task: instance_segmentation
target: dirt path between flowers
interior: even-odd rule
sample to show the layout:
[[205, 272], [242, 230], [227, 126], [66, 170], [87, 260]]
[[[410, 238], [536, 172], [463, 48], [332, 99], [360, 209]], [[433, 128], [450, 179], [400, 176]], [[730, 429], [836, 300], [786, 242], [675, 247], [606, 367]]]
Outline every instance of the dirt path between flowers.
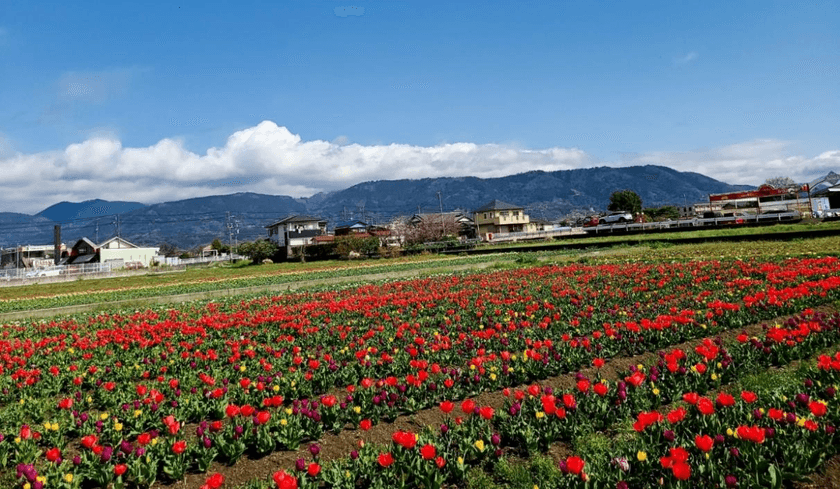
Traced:
[[[360, 442], [386, 444], [390, 442], [392, 433], [399, 430], [418, 432], [427, 426], [437, 427], [454, 414], [446, 415], [438, 408], [434, 407], [398, 417], [392, 422], [381, 422], [367, 431], [346, 429], [337, 435], [326, 434], [316, 442], [320, 447], [320, 463], [339, 458], [348, 457], [351, 451], [357, 448]], [[156, 483], [152, 489], [169, 489], [174, 488], [199, 489], [210, 473], [219, 472], [225, 476], [227, 487], [238, 487], [256, 478], [267, 480], [277, 470], [293, 471], [297, 459], [302, 458], [308, 462], [312, 460], [308, 443], [303, 445], [296, 451], [279, 451], [260, 458], [253, 458], [246, 455], [230, 467], [214, 461], [207, 474], [187, 474], [184, 480], [170, 484]], [[630, 365], [650, 362], [657, 357], [657, 352], [646, 352], [640, 355], [609, 359], [600, 370], [593, 367], [579, 370], [586, 377], [593, 377], [597, 370], [601, 377], [611, 381], [617, 381]], [[685, 342], [668, 348], [693, 349], [705, 339], [719, 337], [726, 341], [732, 340], [744, 331], [749, 336], [758, 336], [762, 331], [762, 325], [783, 321], [792, 316], [783, 316], [775, 319], [730, 330], [714, 335]], [[814, 489], [826, 487], [840, 489], [840, 455], [825, 465], [826, 475], [814, 475], [814, 482], [827, 485], [796, 485], [796, 489]], [[575, 389], [576, 382], [574, 372], [545, 379], [538, 382], [544, 386], [549, 386], [558, 391]], [[473, 397], [479, 405], [488, 405], [497, 410], [503, 408], [505, 398], [501, 389]], [[572, 454], [569, 446], [562, 443], [554, 443], [549, 452], [550, 457], [558, 459]], [[830, 305], [811, 308], [816, 311], [831, 314], [839, 311]]]

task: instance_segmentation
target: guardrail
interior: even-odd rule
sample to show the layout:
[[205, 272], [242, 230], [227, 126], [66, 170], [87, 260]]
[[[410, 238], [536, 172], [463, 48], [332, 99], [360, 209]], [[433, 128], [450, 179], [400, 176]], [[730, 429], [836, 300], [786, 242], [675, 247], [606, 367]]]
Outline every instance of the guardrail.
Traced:
[[744, 225], [767, 224], [782, 222], [795, 222], [801, 220], [802, 216], [799, 212], [784, 212], [780, 213], [731, 216], [708, 218], [698, 218], [645, 223], [624, 223], [604, 224], [583, 228], [588, 233], [637, 232], [652, 230], [666, 230], [680, 228], [698, 228], [737, 225]]
[[544, 231], [523, 232], [503, 233], [492, 233], [492, 238], [488, 239], [488, 242], [495, 243], [509, 241], [532, 240], [547, 239], [556, 237], [580, 234], [583, 232], [581, 228], [564, 227], [559, 229]]

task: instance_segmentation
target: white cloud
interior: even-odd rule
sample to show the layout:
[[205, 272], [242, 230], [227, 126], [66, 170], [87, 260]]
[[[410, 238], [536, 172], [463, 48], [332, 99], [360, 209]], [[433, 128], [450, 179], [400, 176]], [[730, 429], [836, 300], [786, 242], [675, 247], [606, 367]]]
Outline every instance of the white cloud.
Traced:
[[699, 56], [697, 52], [692, 51], [682, 56], [678, 57], [674, 59], [674, 65], [685, 65], [690, 63], [696, 60]]
[[813, 158], [787, 155], [789, 144], [779, 140], [756, 140], [713, 149], [684, 152], [657, 152], [629, 155], [615, 163], [597, 161], [579, 149], [557, 147], [537, 150], [497, 144], [454, 143], [426, 147], [402, 144], [364, 146], [340, 137], [331, 142], [319, 140], [305, 141], [284, 127], [266, 121], [230, 135], [224, 146], [209, 148], [203, 156], [187, 150], [180, 140], [164, 139], [149, 147], [127, 148], [113, 135], [98, 135], [60, 150], [29, 154], [0, 152], [0, 210], [33, 213], [61, 200], [80, 201], [96, 198], [153, 203], [209, 195], [246, 191], [299, 197], [312, 195], [320, 191], [339, 190], [363, 181], [452, 176], [498, 177], [534, 170], [556, 171], [604, 165], [623, 166], [653, 164], [667, 166], [683, 171], [694, 171], [731, 183], [759, 184], [769, 177], [784, 175], [803, 182], [840, 168], [840, 150], [828, 151]]
[[806, 183], [829, 172], [840, 170], [840, 151], [828, 151], [812, 158], [801, 155], [789, 155], [790, 142], [772, 139], [760, 139], [711, 149], [682, 152], [654, 152], [633, 156], [622, 161], [621, 166], [643, 165], [647, 164], [666, 166], [682, 171], [693, 171], [732, 184], [759, 185], [768, 178], [779, 176], [788, 176], [799, 183]]
[[284, 127], [266, 121], [230, 135], [224, 146], [211, 148], [203, 156], [192, 152], [176, 139], [164, 139], [151, 146], [138, 148], [125, 148], [115, 136], [96, 136], [58, 151], [0, 156], [0, 170], [4, 177], [0, 183], [0, 209], [21, 212], [36, 212], [60, 200], [78, 201], [95, 198], [157, 202], [239, 191], [250, 191], [299, 197], [312, 195], [320, 191], [338, 190], [368, 180], [477, 175], [483, 177], [496, 177], [537, 169], [551, 171], [591, 165], [590, 159], [582, 150], [562, 148], [543, 150], [522, 150], [499, 145], [479, 145], [471, 143], [444, 144], [428, 147], [400, 144], [364, 146], [340, 137], [333, 141], [304, 141]]

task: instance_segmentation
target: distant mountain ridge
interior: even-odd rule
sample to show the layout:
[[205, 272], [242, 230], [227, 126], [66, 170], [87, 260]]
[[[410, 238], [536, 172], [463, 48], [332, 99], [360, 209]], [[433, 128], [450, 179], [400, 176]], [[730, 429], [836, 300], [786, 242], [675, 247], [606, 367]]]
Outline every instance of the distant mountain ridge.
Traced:
[[289, 214], [311, 214], [327, 219], [330, 223], [353, 218], [382, 224], [395, 216], [424, 212], [439, 212], [441, 205], [445, 211], [456, 210], [471, 211], [492, 200], [497, 199], [523, 206], [532, 217], [553, 220], [574, 211], [604, 211], [614, 190], [629, 189], [639, 193], [644, 206], [679, 205], [706, 200], [708, 194], [748, 189], [753, 187], [728, 184], [694, 172], [681, 172], [665, 167], [649, 165], [617, 168], [603, 167], [549, 172], [533, 171], [499, 178], [445, 177], [411, 180], [385, 180], [364, 182], [339, 191], [320, 193], [307, 198], [258, 194], [248, 192], [188, 199], [149, 205], [133, 202], [110, 202], [97, 199], [76, 204], [65, 202], [54, 205], [35, 215], [0, 213], [0, 246], [8, 247], [19, 243], [44, 244], [52, 242], [52, 225], [62, 222], [62, 240], [69, 244], [84, 236], [101, 241], [120, 232], [121, 236], [139, 245], [158, 245], [168, 243], [181, 248], [189, 248], [208, 243], [217, 237], [223, 241], [249, 241], [267, 235], [265, 226]]

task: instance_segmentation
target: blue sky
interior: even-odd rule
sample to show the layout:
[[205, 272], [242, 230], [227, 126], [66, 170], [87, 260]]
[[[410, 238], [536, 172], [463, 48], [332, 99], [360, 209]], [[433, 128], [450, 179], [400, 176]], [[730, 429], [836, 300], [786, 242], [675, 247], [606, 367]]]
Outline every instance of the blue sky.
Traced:
[[252, 191], [305, 196], [373, 179], [452, 175], [498, 176], [533, 169], [553, 170], [604, 165], [658, 164], [699, 172], [732, 183], [759, 184], [766, 178], [785, 174], [803, 182], [840, 166], [840, 9], [835, 2], [710, 1], [706, 2], [523, 2], [505, 7], [501, 2], [319, 1], [244, 2], [4, 2], [0, 14], [0, 166], [8, 180], [0, 185], [0, 211], [35, 212], [56, 201], [101, 198], [150, 202], [237, 191]]

